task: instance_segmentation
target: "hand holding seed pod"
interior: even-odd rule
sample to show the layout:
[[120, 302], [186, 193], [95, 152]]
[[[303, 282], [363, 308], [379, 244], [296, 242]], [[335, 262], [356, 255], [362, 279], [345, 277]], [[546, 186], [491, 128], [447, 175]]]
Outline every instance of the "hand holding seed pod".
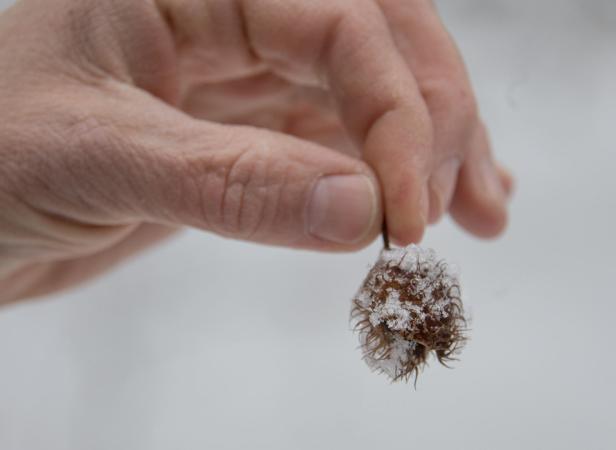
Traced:
[[455, 358], [465, 342], [466, 321], [463, 310], [458, 276], [445, 261], [437, 259], [435, 252], [414, 245], [404, 248], [389, 248], [387, 244], [374, 267], [370, 271], [353, 301], [351, 317], [355, 330], [358, 331], [363, 358], [371, 369], [387, 374], [393, 381], [406, 380], [414, 376], [416, 380], [432, 351], [443, 365]]

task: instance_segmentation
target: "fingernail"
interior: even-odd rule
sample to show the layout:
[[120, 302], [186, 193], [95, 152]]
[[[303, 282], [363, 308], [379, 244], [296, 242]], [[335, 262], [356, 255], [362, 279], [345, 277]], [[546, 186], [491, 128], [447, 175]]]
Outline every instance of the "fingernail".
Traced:
[[377, 204], [376, 191], [371, 180], [363, 175], [337, 175], [323, 177], [317, 181], [307, 208], [307, 231], [314, 236], [329, 241], [342, 244], [353, 244], [362, 240], [369, 231], [374, 222], [377, 210]]
[[484, 159], [480, 166], [481, 180], [488, 195], [498, 201], [502, 201], [505, 199], [506, 195], [501, 182], [494, 165], [490, 159]]

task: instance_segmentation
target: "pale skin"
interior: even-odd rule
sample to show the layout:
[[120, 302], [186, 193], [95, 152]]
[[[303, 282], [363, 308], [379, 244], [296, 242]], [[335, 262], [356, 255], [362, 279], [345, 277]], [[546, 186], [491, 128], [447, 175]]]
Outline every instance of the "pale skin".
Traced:
[[21, 0], [0, 17], [0, 303], [41, 296], [75, 285], [101, 273], [126, 258], [188, 226], [230, 237], [268, 244], [325, 251], [352, 251], [366, 246], [380, 234], [385, 217], [391, 240], [401, 245], [420, 241], [427, 225], [450, 213], [463, 228], [480, 237], [494, 237], [504, 230], [512, 177], [495, 163], [462, 60], [430, 0]]

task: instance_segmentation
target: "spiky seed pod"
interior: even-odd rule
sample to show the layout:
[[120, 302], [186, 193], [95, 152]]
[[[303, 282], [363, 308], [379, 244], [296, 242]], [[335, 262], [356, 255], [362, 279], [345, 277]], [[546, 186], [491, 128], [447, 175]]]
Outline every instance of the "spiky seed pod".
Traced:
[[437, 258], [433, 250], [411, 245], [405, 248], [383, 249], [377, 262], [368, 274], [352, 303], [351, 321], [358, 333], [363, 357], [370, 369], [387, 374], [393, 381], [403, 380], [408, 381], [412, 376], [416, 380], [432, 351], [443, 365], [452, 360], [464, 345], [467, 321], [464, 315], [458, 275], [446, 262]]

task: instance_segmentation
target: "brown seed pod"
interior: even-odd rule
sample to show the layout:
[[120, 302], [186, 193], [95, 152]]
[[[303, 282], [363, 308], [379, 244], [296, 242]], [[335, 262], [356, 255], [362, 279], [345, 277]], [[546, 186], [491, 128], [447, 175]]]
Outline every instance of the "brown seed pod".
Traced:
[[377, 262], [368, 274], [352, 303], [351, 319], [354, 329], [358, 332], [363, 358], [371, 369], [387, 374], [393, 381], [408, 380], [412, 377], [416, 380], [432, 351], [443, 366], [454, 359], [466, 341], [467, 321], [464, 315], [459, 280], [455, 272], [445, 261], [437, 259], [435, 251], [414, 245], [404, 248], [387, 248], [382, 251]]

